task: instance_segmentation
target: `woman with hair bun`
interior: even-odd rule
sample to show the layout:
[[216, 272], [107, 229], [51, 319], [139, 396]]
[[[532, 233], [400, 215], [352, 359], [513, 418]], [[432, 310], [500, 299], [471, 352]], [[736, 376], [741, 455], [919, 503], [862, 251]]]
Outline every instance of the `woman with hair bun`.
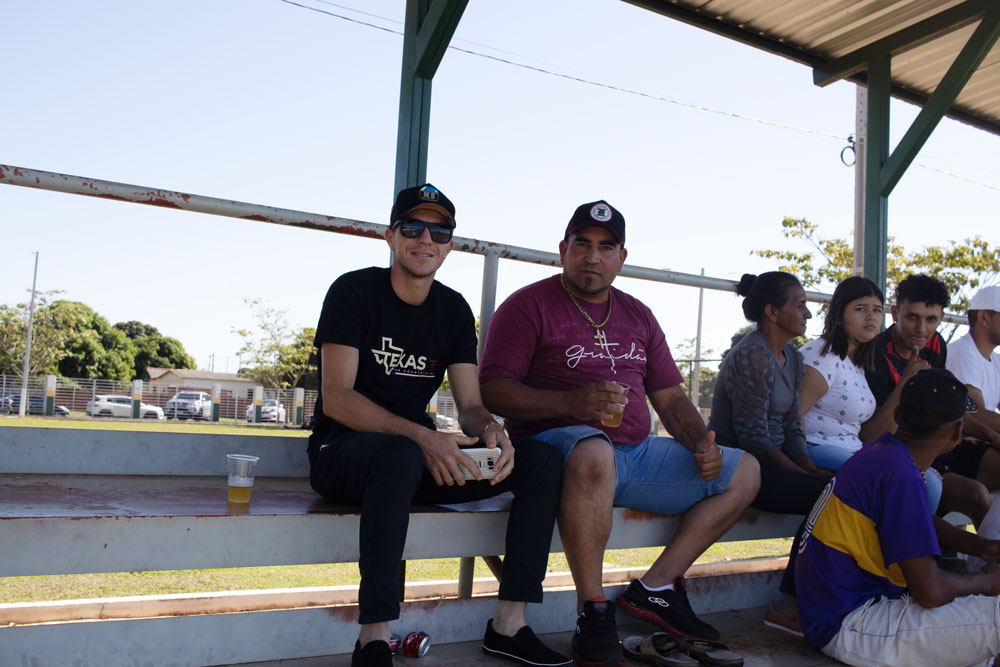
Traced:
[[762, 465], [762, 492], [765, 481], [763, 467], [783, 469], [805, 474], [814, 474], [818, 472], [807, 453], [799, 406], [799, 392], [803, 381], [804, 367], [801, 355], [791, 341], [804, 333], [811, 314], [806, 304], [805, 292], [796, 277], [786, 272], [774, 271], [759, 275], [743, 274], [736, 293], [745, 297], [742, 306], [746, 318], [758, 327], [745, 336], [731, 349], [723, 362], [716, 382], [709, 428], [715, 430], [718, 442], [731, 446], [737, 446], [756, 456]]
[[[805, 333], [807, 319], [811, 317], [803, 288], [796, 277], [786, 272], [774, 271], [757, 276], [745, 274], [738, 285], [737, 294], [745, 297], [742, 304], [745, 317], [758, 325], [730, 350], [723, 362], [716, 382], [709, 428], [715, 431], [717, 443], [741, 448], [755, 456], [760, 462], [761, 485], [752, 507], [776, 513], [807, 515], [827, 484], [828, 476], [817, 469], [807, 454], [806, 440], [801, 423], [799, 395], [805, 373], [802, 357], [791, 340]], [[795, 597], [794, 564], [805, 523], [804, 519], [797, 533], [777, 595], [770, 603], [764, 617], [766, 625], [803, 637]]]

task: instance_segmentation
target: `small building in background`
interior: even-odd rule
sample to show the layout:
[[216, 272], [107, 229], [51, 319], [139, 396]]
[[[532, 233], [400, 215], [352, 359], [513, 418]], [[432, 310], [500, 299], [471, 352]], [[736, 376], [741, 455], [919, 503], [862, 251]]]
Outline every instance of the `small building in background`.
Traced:
[[172, 369], [149, 367], [147, 371], [147, 380], [150, 390], [159, 393], [171, 393], [184, 388], [196, 389], [209, 392], [214, 384], [219, 384], [223, 392], [231, 392], [242, 397], [252, 396], [253, 387], [259, 384], [255, 379], [231, 373], [214, 372], [201, 370], [179, 369]]

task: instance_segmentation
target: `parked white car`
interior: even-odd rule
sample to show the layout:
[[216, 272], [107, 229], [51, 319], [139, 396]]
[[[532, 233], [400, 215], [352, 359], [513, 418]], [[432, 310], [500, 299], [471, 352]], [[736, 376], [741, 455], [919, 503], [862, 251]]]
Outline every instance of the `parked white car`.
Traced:
[[[261, 409], [261, 421], [265, 422], [269, 421], [277, 423], [284, 423], [286, 419], [286, 409], [278, 400], [272, 399], [263, 399]], [[246, 421], [253, 421], [254, 405], [249, 405], [246, 411]]]
[[[86, 414], [93, 417], [108, 417], [131, 418], [133, 414], [131, 397], [120, 395], [97, 395], [87, 403]], [[164, 411], [160, 407], [140, 402], [139, 416], [144, 419], [164, 419]]]
[[194, 391], [180, 391], [174, 397], [167, 401], [164, 410], [167, 418], [175, 418], [183, 420], [190, 418], [207, 420], [211, 419], [212, 409], [212, 399], [206, 392]]

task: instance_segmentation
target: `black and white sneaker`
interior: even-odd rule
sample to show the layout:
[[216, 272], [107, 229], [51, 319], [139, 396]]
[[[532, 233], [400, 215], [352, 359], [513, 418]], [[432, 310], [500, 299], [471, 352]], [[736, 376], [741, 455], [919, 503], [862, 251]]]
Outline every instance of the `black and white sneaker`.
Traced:
[[678, 577], [674, 583], [674, 590], [648, 591], [639, 580], [633, 580], [622, 595], [617, 600], [618, 606], [626, 613], [638, 619], [651, 623], [665, 632], [691, 639], [700, 639], [714, 641], [719, 640], [720, 634], [715, 628], [704, 622], [695, 615], [690, 605], [682, 577]]
[[574, 661], [584, 667], [624, 667], [624, 656], [616, 630], [615, 607], [609, 600], [600, 599], [585, 602], [583, 612], [578, 618], [575, 633], [572, 641]]
[[516, 662], [523, 665], [532, 666], [550, 666], [569, 665], [572, 661], [568, 658], [544, 645], [528, 625], [523, 627], [512, 637], [502, 635], [494, 631], [492, 619], [488, 622], [483, 642], [482, 649], [484, 653]]

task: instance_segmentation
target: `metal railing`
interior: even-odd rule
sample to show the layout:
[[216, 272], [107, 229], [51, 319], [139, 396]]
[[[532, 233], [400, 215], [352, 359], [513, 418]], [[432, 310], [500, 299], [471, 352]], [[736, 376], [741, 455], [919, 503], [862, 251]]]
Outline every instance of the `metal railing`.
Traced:
[[[0, 183], [209, 214], [268, 223], [308, 228], [382, 240], [388, 225], [321, 214], [267, 206], [136, 185], [0, 164]], [[480, 340], [484, 339], [495, 305], [499, 258], [550, 266], [560, 266], [558, 254], [544, 251], [470, 238], [454, 236], [454, 251], [484, 255], [485, 260], [480, 317]], [[619, 275], [650, 281], [730, 292], [734, 292], [738, 282], [729, 279], [630, 265], [625, 265]], [[831, 295], [809, 291], [806, 296], [812, 301], [827, 303]]]
[[[0, 183], [94, 197], [290, 226], [302, 227], [381, 240], [388, 225], [321, 214], [235, 201], [156, 188], [0, 164]], [[496, 303], [497, 278], [500, 258], [548, 266], [559, 266], [559, 256], [555, 253], [476, 239], [455, 236], [453, 250], [485, 256], [480, 314], [480, 347], [483, 343]], [[730, 292], [735, 292], [737, 281], [728, 279], [625, 264], [620, 272], [621, 276], [656, 282]], [[806, 292], [807, 300], [818, 303], [828, 303], [832, 295], [811, 290]], [[945, 314], [944, 321], [967, 325], [967, 318], [961, 315]]]
[[[381, 240], [385, 237], [386, 225], [321, 214], [267, 206], [161, 189], [0, 164], [0, 183], [203, 213], [268, 223], [308, 228]], [[559, 258], [556, 253], [456, 236], [453, 250], [485, 256], [480, 309], [480, 354], [496, 303], [497, 281], [500, 258], [548, 266], [559, 266]], [[738, 282], [727, 279], [631, 265], [625, 265], [620, 272], [621, 276], [656, 282], [729, 292], [734, 292]], [[239, 418], [242, 400], [237, 396], [224, 401], [224, 414], [229, 418]], [[828, 303], [832, 295], [808, 290], [805, 295], [811, 302]], [[704, 405], [707, 387], [702, 382], [698, 397], [691, 397], [701, 410], [708, 410], [711, 404]], [[945, 321], [963, 324], [968, 322], [963, 316], [946, 314]], [[312, 414], [311, 403], [305, 414]]]

